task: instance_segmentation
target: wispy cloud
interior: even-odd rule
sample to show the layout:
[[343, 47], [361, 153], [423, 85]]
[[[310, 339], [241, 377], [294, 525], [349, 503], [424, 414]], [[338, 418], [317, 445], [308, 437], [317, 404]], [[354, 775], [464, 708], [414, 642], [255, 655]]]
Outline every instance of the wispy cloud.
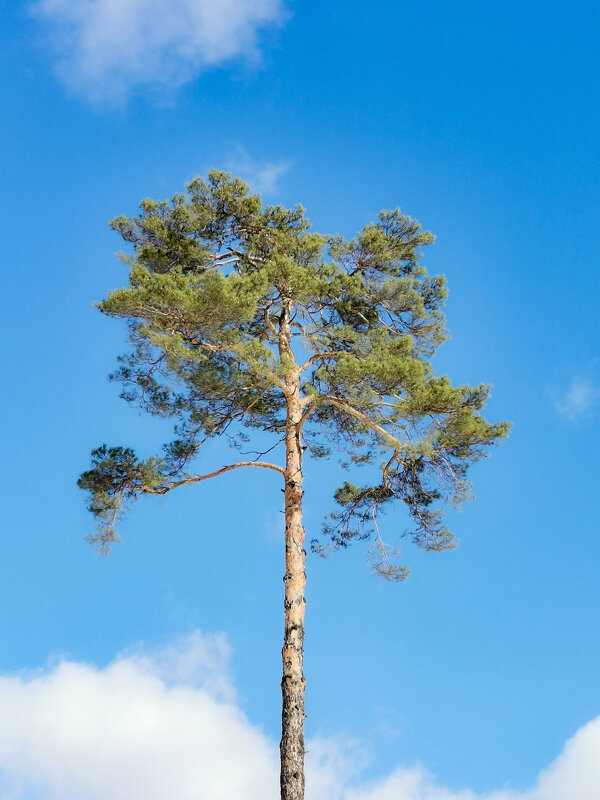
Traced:
[[558, 413], [570, 420], [575, 420], [584, 416], [592, 410], [600, 398], [600, 386], [592, 377], [579, 375], [573, 378], [566, 390], [555, 398], [555, 407]]
[[125, 0], [32, 0], [31, 11], [36, 18], [45, 24], [57, 57], [56, 72], [71, 91], [95, 103], [122, 101], [132, 90], [141, 89], [166, 92], [194, 79], [208, 69], [222, 65], [238, 57], [256, 59], [259, 52], [258, 41], [260, 32], [267, 27], [282, 23], [285, 15], [282, 0]]
[[[238, 705], [228, 672], [229, 647], [223, 637], [194, 634], [153, 652], [135, 650], [122, 655], [104, 668], [66, 660], [36, 674], [0, 677], [0, 796], [12, 800], [82, 800], [164, 800], [165, 796], [186, 800], [275, 800], [278, 796], [277, 745], [249, 721]], [[522, 793], [502, 790], [483, 796], [468, 789], [453, 791], [441, 786], [422, 767], [400, 768], [378, 781], [361, 785], [359, 773], [366, 748], [355, 742], [319, 738], [308, 743], [307, 800], [566, 800], [597, 800], [600, 795], [600, 717], [580, 729], [553, 763], [541, 773], [534, 787]]]
[[288, 172], [292, 165], [292, 161], [284, 160], [266, 161], [262, 162], [254, 160], [243, 147], [239, 146], [229, 154], [227, 161], [227, 169], [247, 182], [252, 191], [267, 195], [275, 193], [278, 189], [281, 178]]

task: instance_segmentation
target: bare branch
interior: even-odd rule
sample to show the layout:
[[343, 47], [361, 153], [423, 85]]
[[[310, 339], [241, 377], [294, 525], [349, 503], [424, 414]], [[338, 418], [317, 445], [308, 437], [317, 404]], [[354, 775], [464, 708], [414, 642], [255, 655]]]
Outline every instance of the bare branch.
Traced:
[[314, 402], [311, 406], [310, 404], [313, 398], [309, 396], [302, 398], [302, 406], [308, 406], [303, 413], [301, 418], [298, 424], [299, 429], [301, 430], [303, 426], [308, 419], [314, 412], [318, 408], [318, 403]]
[[226, 251], [212, 256], [211, 262], [204, 266], [207, 270], [217, 265], [222, 266], [230, 263], [239, 262], [245, 259], [253, 264], [258, 264], [262, 263], [263, 259], [251, 256], [247, 253], [243, 253], [238, 250], [228, 247]]
[[265, 307], [264, 314], [264, 318], [265, 324], [268, 329], [274, 336], [277, 339], [279, 335], [279, 331], [277, 330], [270, 317], [270, 310], [273, 305], [273, 301]]
[[338, 357], [341, 353], [331, 352], [315, 354], [308, 359], [305, 363], [300, 366], [300, 374], [301, 374], [319, 360], [334, 358]]
[[239, 450], [240, 454], [245, 455], [256, 455], [257, 459], [266, 455], [274, 450], [281, 444], [285, 441], [285, 437], [282, 437], [273, 445], [264, 451], [257, 451], [247, 450], [249, 451]]
[[239, 468], [248, 467], [255, 467], [267, 469], [278, 472], [285, 476], [285, 469], [278, 465], [265, 462], [260, 462], [252, 461], [250, 462], [238, 462], [234, 464], [225, 466], [212, 472], [198, 476], [191, 476], [175, 482], [169, 486], [158, 488], [147, 486], [140, 486], [140, 492], [148, 494], [163, 495], [180, 486], [200, 482]]
[[215, 257], [212, 262], [205, 266], [209, 269], [219, 264], [219, 266], [224, 266], [230, 263], [236, 263], [240, 260], [237, 255], [233, 255], [226, 253], [219, 257]]

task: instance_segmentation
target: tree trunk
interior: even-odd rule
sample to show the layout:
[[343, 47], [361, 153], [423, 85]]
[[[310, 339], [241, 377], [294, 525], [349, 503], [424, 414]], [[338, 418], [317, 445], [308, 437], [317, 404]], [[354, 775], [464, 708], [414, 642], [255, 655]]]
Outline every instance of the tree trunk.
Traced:
[[282, 735], [280, 747], [281, 763], [280, 783], [281, 789], [281, 800], [304, 800], [304, 699], [303, 652], [305, 600], [304, 596], [305, 578], [305, 568], [304, 531], [302, 523], [302, 451], [299, 425], [302, 413], [300, 398], [299, 374], [289, 375], [286, 382], [290, 391], [287, 401], [285, 501], [285, 564], [284, 627], [282, 695]]

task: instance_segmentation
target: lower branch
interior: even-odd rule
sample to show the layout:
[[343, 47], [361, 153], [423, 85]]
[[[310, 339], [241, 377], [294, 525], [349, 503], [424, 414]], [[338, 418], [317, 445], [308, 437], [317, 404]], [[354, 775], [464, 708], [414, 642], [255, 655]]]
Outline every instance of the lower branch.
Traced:
[[238, 462], [234, 464], [225, 466], [212, 472], [202, 475], [188, 477], [175, 482], [165, 487], [161, 487], [157, 488], [144, 485], [140, 487], [139, 491], [143, 493], [159, 495], [163, 495], [180, 486], [200, 482], [239, 468], [248, 467], [254, 467], [273, 470], [285, 476], [285, 470], [281, 466], [266, 462], [261, 462], [251, 461], [249, 462]]

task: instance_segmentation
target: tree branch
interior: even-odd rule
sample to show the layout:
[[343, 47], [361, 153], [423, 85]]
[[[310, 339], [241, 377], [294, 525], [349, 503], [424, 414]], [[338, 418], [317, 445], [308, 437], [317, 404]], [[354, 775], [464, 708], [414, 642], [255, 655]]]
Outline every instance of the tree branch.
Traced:
[[144, 485], [140, 487], [140, 492], [149, 494], [163, 495], [182, 485], [195, 483], [215, 477], [238, 468], [247, 467], [255, 467], [273, 470], [280, 473], [285, 476], [285, 470], [281, 466], [265, 462], [260, 462], [252, 461], [250, 462], [240, 462], [230, 465], [225, 466], [212, 472], [203, 475], [195, 476], [191, 476], [175, 482], [167, 487], [156, 488]]
[[308, 405], [308, 408], [304, 411], [300, 420], [298, 426], [301, 430], [305, 423], [312, 414], [318, 408], [318, 403], [315, 402], [311, 405], [309, 405], [313, 399], [312, 397], [304, 397], [302, 400], [302, 407]]
[[275, 326], [270, 318], [270, 310], [273, 305], [273, 302], [271, 302], [264, 308], [264, 318], [265, 324], [269, 331], [272, 333], [276, 340], [278, 339], [279, 333]]
[[394, 437], [380, 425], [376, 423], [363, 413], [346, 403], [334, 397], [328, 396], [321, 396], [320, 400], [331, 404], [339, 408], [363, 423], [372, 430], [376, 432], [381, 436], [395, 449], [403, 449], [402, 443]]
[[262, 364], [256, 359], [250, 357], [242, 353], [237, 352], [234, 345], [213, 345], [195, 339], [197, 345], [210, 352], [228, 352], [241, 359], [245, 359], [250, 366], [260, 372], [266, 377], [285, 394], [287, 390], [285, 383], [274, 373]]
[[335, 358], [340, 354], [335, 352], [327, 352], [325, 353], [315, 354], [308, 359], [305, 363], [300, 366], [300, 374], [301, 374], [318, 360], [330, 358]]

